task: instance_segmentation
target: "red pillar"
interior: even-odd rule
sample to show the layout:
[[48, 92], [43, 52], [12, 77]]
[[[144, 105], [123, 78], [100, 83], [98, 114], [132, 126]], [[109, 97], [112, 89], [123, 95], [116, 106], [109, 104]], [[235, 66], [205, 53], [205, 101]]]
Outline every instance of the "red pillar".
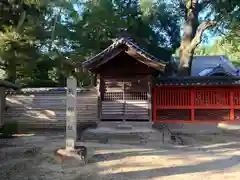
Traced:
[[190, 95], [191, 99], [191, 121], [194, 121], [195, 119], [195, 108], [196, 94], [195, 88], [191, 88], [191, 90], [189, 91], [191, 91]]
[[234, 92], [232, 91], [230, 91], [230, 119], [231, 121], [235, 119], [234, 110]]
[[155, 122], [157, 122], [157, 92], [159, 88], [156, 86], [154, 86], [153, 91], [153, 122], [157, 123]]

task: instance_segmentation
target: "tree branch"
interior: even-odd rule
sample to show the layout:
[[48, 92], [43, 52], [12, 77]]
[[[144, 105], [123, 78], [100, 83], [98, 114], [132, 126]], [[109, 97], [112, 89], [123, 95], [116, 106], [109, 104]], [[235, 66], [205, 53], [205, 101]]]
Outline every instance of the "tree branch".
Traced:
[[198, 4], [198, 8], [199, 12], [201, 11], [209, 5], [213, 0], [203, 0], [202, 2]]
[[62, 8], [60, 8], [59, 12], [55, 15], [54, 22], [52, 29], [51, 36], [51, 43], [49, 47], [49, 51], [51, 51], [53, 48], [53, 46], [56, 34], [56, 26], [59, 21], [60, 21], [60, 17], [62, 10]]
[[4, 61], [0, 55], [0, 69], [6, 70], [6, 67], [7, 65]]
[[26, 11], [23, 11], [20, 16], [20, 19], [17, 25], [16, 31], [19, 32], [21, 29], [26, 18]]
[[217, 23], [214, 21], [206, 21], [202, 23], [201, 23], [197, 31], [195, 36], [191, 42], [190, 46], [189, 47], [189, 51], [192, 51], [201, 43], [203, 34], [205, 30], [210, 29], [208, 28], [214, 27]]
[[187, 17], [187, 8], [186, 8], [184, 0], [180, 0], [179, 7], [181, 12], [182, 11], [184, 14], [185, 20]]

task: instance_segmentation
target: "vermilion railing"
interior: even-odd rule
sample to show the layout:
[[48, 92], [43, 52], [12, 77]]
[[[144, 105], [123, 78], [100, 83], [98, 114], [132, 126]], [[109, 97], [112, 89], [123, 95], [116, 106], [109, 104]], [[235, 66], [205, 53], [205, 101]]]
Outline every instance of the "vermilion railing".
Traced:
[[221, 122], [230, 123], [240, 123], [240, 87], [226, 86], [219, 87], [213, 86], [199, 86], [195, 87], [187, 86], [159, 86], [155, 85], [153, 91], [153, 121], [157, 123], [158, 122], [175, 122], [205, 123], [217, 123]]

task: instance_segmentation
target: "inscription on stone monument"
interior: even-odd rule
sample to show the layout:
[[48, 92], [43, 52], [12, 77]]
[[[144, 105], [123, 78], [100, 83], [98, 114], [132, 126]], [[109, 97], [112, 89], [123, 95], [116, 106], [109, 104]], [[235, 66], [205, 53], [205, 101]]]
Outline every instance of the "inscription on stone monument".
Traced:
[[76, 132], [77, 127], [76, 118], [76, 107], [77, 89], [77, 83], [75, 78], [71, 76], [67, 80], [67, 95], [66, 93], [67, 98], [66, 117], [66, 149], [69, 150], [74, 150], [76, 145], [77, 131]]

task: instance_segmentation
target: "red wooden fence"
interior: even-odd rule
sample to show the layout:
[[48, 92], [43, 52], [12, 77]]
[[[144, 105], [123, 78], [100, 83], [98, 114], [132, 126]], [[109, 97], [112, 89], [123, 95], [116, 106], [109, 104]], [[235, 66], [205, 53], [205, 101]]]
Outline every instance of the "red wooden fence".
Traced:
[[153, 89], [153, 121], [157, 123], [160, 122], [167, 122], [180, 123], [184, 122], [191, 123], [217, 123], [221, 122], [228, 123], [240, 123], [240, 87], [226, 86], [219, 87], [213, 86], [199, 86], [195, 87], [187, 86], [159, 86], [155, 85]]

